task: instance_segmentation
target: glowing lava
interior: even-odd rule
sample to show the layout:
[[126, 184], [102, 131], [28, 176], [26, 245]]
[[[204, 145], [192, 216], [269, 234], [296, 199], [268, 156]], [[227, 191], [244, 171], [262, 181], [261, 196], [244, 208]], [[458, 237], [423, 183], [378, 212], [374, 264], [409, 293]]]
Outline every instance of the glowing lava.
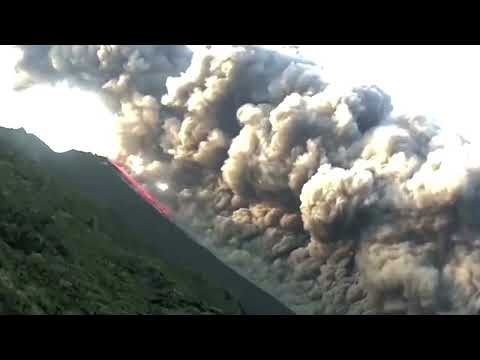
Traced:
[[172, 215], [170, 210], [156, 199], [139, 183], [123, 168], [119, 164], [113, 160], [108, 160], [111, 165], [119, 172], [123, 179], [128, 184], [147, 202], [153, 207], [163, 216], [171, 220]]

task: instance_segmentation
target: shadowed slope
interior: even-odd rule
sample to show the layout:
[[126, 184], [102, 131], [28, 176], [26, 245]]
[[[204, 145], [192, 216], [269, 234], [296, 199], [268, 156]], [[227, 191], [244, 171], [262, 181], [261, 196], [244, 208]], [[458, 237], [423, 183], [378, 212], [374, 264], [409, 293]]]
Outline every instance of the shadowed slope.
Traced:
[[86, 153], [71, 151], [61, 154], [54, 153], [46, 145], [33, 135], [27, 134], [22, 130], [13, 130], [0, 128], [0, 143], [7, 142], [36, 162], [44, 170], [54, 178], [60, 179], [74, 191], [77, 191], [98, 206], [108, 210], [117, 222], [127, 227], [136, 237], [135, 241], [140, 247], [145, 242], [159, 255], [161, 259], [205, 277], [227, 290], [238, 301], [247, 314], [292, 314], [291, 311], [274, 298], [257, 287], [225, 265], [207, 250], [192, 240], [178, 227], [158, 214], [156, 210], [147, 203], [130, 188], [111, 167], [104, 164], [105, 158]]

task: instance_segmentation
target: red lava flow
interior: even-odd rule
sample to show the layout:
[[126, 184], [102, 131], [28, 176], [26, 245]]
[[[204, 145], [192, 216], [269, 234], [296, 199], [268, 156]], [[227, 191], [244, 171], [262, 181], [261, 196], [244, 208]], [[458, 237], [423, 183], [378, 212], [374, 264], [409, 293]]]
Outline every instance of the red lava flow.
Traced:
[[113, 160], [109, 159], [110, 164], [117, 170], [125, 181], [147, 202], [153, 207], [163, 216], [169, 219], [172, 218], [170, 210], [166, 206], [162, 204], [156, 199], [139, 183], [123, 168], [117, 163]]

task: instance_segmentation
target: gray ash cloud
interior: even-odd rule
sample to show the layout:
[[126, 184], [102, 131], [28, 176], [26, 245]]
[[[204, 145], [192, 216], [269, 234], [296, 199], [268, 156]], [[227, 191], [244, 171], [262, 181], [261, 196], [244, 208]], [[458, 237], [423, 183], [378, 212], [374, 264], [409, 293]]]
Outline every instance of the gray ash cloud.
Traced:
[[[254, 46], [215, 47], [193, 54], [184, 46], [56, 46], [21, 46], [24, 56], [17, 66], [19, 89], [45, 82], [64, 81], [99, 93], [118, 116], [118, 138], [121, 148], [117, 159], [127, 165], [142, 164], [136, 176], [160, 198], [175, 209], [178, 222], [226, 262], [300, 313], [337, 314], [476, 312], [480, 309], [480, 250], [479, 223], [474, 216], [480, 197], [480, 162], [475, 145], [441, 129], [421, 116], [391, 117], [391, 98], [376, 86], [362, 86], [340, 95], [323, 78], [314, 64]], [[160, 182], [170, 184], [164, 193], [155, 186]]]

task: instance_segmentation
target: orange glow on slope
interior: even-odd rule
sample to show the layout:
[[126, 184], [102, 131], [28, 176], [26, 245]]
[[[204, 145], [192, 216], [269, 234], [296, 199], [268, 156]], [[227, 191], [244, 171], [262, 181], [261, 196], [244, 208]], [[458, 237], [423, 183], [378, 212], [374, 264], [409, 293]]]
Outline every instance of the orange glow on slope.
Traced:
[[170, 210], [156, 199], [139, 183], [123, 168], [117, 163], [113, 160], [108, 160], [119, 173], [126, 182], [147, 202], [159, 212], [163, 216], [171, 220], [172, 215]]

